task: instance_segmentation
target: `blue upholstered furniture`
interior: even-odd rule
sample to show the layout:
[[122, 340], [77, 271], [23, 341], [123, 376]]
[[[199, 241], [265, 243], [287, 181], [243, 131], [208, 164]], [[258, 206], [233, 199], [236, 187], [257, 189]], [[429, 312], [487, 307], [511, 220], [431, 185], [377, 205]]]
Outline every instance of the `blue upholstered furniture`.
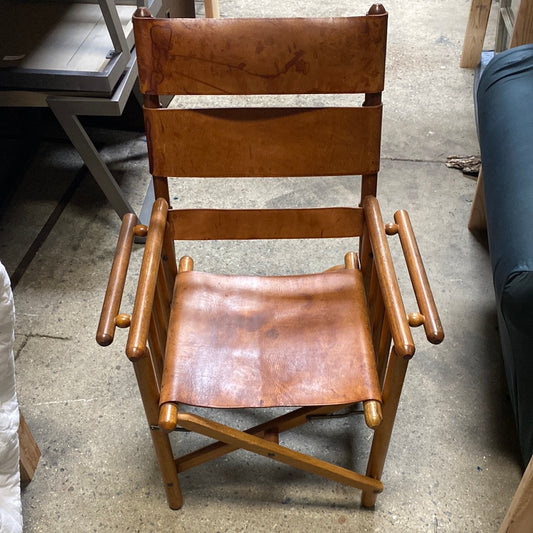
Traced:
[[489, 247], [492, 266], [502, 349], [508, 385], [517, 425], [524, 465], [528, 463], [533, 451], [533, 44], [510, 49], [495, 56], [488, 64], [481, 75], [477, 91], [477, 114], [482, 163]]

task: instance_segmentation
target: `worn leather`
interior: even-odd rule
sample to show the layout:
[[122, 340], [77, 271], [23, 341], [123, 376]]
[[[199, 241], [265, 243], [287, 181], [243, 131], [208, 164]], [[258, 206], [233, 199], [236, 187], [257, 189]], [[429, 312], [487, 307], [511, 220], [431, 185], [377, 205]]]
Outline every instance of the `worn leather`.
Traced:
[[382, 107], [378, 105], [365, 107], [208, 109], [196, 110], [143, 108], [150, 159], [150, 173], [159, 176], [210, 177], [266, 177], [356, 175], [377, 173], [379, 169]]
[[372, 399], [381, 400], [361, 275], [358, 270], [342, 270], [305, 276], [270, 277], [228, 276], [185, 271], [177, 276], [170, 322], [160, 403], [177, 402], [201, 406], [222, 408], [321, 405], [343, 404]]
[[296, 18], [252, 19], [173, 19], [133, 18], [138, 63], [140, 88], [144, 94], [271, 94], [312, 93], [377, 93], [383, 91], [387, 24], [387, 14], [367, 17], [300, 19]]

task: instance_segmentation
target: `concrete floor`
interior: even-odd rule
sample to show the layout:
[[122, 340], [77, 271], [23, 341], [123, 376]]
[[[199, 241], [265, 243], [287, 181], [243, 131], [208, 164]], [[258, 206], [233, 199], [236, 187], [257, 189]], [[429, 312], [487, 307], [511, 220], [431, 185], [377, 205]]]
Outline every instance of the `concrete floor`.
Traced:
[[[185, 502], [181, 511], [171, 511], [167, 506], [133, 373], [123, 351], [126, 334], [121, 332], [112, 348], [97, 347], [94, 335], [120, 221], [68, 142], [56, 134], [49, 119], [42, 121], [43, 134], [24, 162], [24, 173], [13, 175], [20, 184], [0, 218], [0, 260], [20, 279], [15, 288], [18, 395], [21, 407], [43, 454], [33, 481], [23, 492], [25, 532], [79, 531], [269, 531], [496, 532], [521, 477], [515, 430], [501, 361], [488, 255], [485, 247], [467, 231], [467, 222], [476, 183], [444, 165], [447, 156], [478, 154], [472, 99], [473, 72], [458, 67], [470, 1], [412, 0], [385, 4], [390, 13], [387, 81], [384, 96], [383, 158], [379, 194], [386, 221], [398, 207], [409, 209], [447, 335], [443, 345], [432, 347], [416, 332], [419, 349], [409, 370], [383, 478], [385, 489], [372, 512], [359, 507], [359, 492], [240, 451], [181, 476]], [[215, 265], [229, 272], [258, 271], [248, 263], [253, 254], [261, 258], [261, 272], [286, 272], [321, 269], [339, 262], [347, 243], [331, 244], [324, 251], [314, 243], [289, 247], [256, 242], [252, 255], [236, 245], [188, 247], [178, 253], [190, 252], [207, 270]], [[133, 206], [140, 208], [149, 178], [145, 157], [146, 145], [141, 132], [93, 129], [91, 133]], [[332, 453], [340, 463], [362, 467], [370, 433], [359, 419], [348, 419], [330, 424], [322, 421], [287, 440], [318, 454]], [[360, 0], [288, 2], [284, 1], [220, 0], [222, 16], [321, 16], [363, 14], [369, 6]], [[293, 181], [257, 185], [248, 197], [253, 205], [341, 197], [343, 202], [357, 201], [350, 180], [342, 179], [332, 185], [316, 179], [295, 190]], [[212, 182], [189, 183], [174, 190], [175, 202], [193, 203], [199, 194], [219, 197], [225, 204], [242, 198], [242, 186], [235, 183], [220, 191]], [[262, 415], [253, 411], [234, 423], [252, 426]], [[132, 308], [133, 280], [128, 283], [122, 310]], [[135, 246], [131, 270], [139, 266], [143, 247]], [[194, 444], [194, 436], [180, 436], [182, 449]], [[405, 270], [399, 269], [400, 285], [407, 287]], [[191, 198], [191, 186], [201, 187]]]

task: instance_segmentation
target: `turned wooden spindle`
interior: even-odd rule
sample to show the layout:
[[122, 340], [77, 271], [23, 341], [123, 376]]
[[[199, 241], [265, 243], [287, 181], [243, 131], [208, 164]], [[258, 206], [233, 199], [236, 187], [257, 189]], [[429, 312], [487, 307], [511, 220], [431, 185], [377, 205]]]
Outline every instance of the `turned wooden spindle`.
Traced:
[[380, 402], [375, 400], [368, 400], [363, 403], [365, 421], [368, 427], [372, 429], [378, 427], [381, 423], [383, 419], [382, 406]]
[[166, 403], [160, 406], [159, 419], [158, 424], [160, 429], [166, 432], [173, 431], [176, 427], [178, 419], [178, 406], [174, 403]]
[[413, 312], [408, 314], [408, 322], [411, 327], [417, 327], [422, 326], [425, 322], [425, 318], [423, 314], [417, 312]]
[[179, 273], [185, 272], [192, 271], [194, 266], [194, 262], [192, 258], [188, 256], [184, 256], [180, 258], [179, 265]]
[[395, 235], [398, 233], [398, 224], [392, 223], [387, 223], [385, 226], [385, 233], [390, 236]]
[[350, 252], [346, 253], [344, 258], [345, 264], [345, 268], [348, 269], [354, 270], [358, 269], [358, 263], [359, 263], [357, 255], [355, 252]]
[[130, 326], [131, 322], [131, 315], [129, 314], [122, 313], [118, 315], [117, 315], [114, 320], [115, 325], [120, 328], [127, 328]]
[[382, 15], [386, 14], [386, 11], [384, 6], [380, 3], [374, 3], [370, 8], [367, 14], [370, 15]]
[[134, 226], [133, 231], [135, 236], [138, 237], [144, 238], [147, 236], [148, 232], [148, 226], [147, 226], [143, 224], [139, 224]]

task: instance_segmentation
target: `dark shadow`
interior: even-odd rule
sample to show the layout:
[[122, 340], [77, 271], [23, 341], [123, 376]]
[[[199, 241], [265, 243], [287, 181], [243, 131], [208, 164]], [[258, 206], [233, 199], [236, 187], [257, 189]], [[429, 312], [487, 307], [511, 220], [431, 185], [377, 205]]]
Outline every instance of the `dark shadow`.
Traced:
[[0, 189], [2, 193], [0, 197], [0, 218], [21, 181], [39, 146], [41, 139], [43, 110], [39, 108], [2, 108], [0, 112], [1, 116], [0, 125], [0, 140], [2, 148], [0, 152]]
[[487, 441], [495, 447], [495, 452], [511, 459], [522, 465], [517, 429], [508, 388], [500, 342], [496, 308], [486, 313], [485, 322], [485, 331], [481, 333], [486, 341], [486, 345], [480, 349], [485, 356], [480, 362], [484, 364], [488, 379], [484, 380], [483, 397], [479, 399], [487, 404], [490, 417], [486, 419], [484, 429], [488, 434]]

